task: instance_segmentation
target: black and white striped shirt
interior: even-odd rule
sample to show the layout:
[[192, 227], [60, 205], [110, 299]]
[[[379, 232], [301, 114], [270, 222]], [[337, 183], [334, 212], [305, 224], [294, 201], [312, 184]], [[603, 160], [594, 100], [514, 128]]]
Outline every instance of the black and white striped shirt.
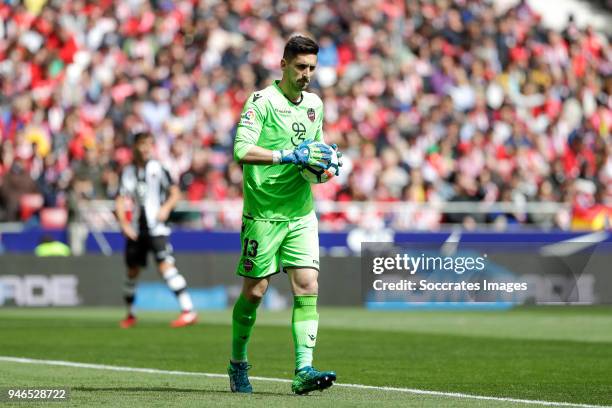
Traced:
[[159, 210], [168, 197], [170, 187], [174, 184], [168, 171], [158, 160], [149, 160], [143, 168], [138, 168], [134, 164], [126, 166], [123, 170], [121, 176], [120, 196], [130, 197], [134, 204], [132, 220], [132, 224], [139, 232], [139, 234], [147, 234], [151, 236], [166, 236], [170, 234], [170, 228], [163, 222], [159, 222], [157, 218]]

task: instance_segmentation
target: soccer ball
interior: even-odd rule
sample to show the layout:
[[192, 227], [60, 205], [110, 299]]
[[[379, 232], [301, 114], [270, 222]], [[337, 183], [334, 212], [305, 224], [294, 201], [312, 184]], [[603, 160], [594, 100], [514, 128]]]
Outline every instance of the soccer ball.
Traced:
[[[300, 169], [300, 173], [302, 177], [311, 183], [317, 184], [324, 183], [336, 176], [339, 172], [338, 157], [336, 151], [330, 148], [332, 151], [332, 155], [328, 169], [323, 169], [319, 167], [315, 166], [306, 166]], [[318, 142], [314, 144], [320, 144], [329, 147], [322, 143]]]

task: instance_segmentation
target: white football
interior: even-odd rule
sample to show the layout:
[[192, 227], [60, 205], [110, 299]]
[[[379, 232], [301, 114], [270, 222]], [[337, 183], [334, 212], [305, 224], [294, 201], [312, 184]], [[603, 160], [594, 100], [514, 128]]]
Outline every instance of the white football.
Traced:
[[332, 155], [328, 169], [323, 169], [319, 167], [315, 166], [306, 166], [301, 169], [300, 173], [302, 177], [311, 183], [317, 184], [324, 183], [328, 181], [337, 175], [339, 171], [338, 159], [337, 152], [329, 146], [323, 143], [315, 142], [314, 145], [322, 145], [326, 146], [332, 150]]

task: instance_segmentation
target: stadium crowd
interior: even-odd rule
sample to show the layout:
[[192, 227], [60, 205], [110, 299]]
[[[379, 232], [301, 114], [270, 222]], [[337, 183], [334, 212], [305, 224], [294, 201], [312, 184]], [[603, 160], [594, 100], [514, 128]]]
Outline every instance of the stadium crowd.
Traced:
[[[280, 77], [279, 64], [285, 39], [295, 32], [310, 33], [321, 45], [313, 89], [325, 101], [325, 141], [338, 144], [346, 156], [342, 175], [314, 190], [321, 202], [437, 203], [452, 202], [563, 202], [573, 205], [575, 214], [612, 212], [612, 49], [609, 38], [589, 27], [578, 27], [571, 19], [562, 33], [547, 29], [529, 6], [522, 2], [499, 14], [487, 0], [421, 0], [417, 1], [367, 0], [323, 2], [314, 0], [148, 1], [31, 0], [2, 2], [0, 10], [0, 220], [20, 219], [20, 197], [29, 192], [41, 192], [46, 207], [78, 208], [79, 201], [116, 196], [120, 169], [130, 160], [130, 136], [135, 129], [146, 127], [155, 135], [157, 155], [170, 170], [189, 200], [240, 201], [242, 170], [232, 159], [233, 136], [241, 107], [250, 93]], [[459, 222], [468, 226], [479, 222], [542, 223], [568, 228], [571, 222], [558, 214], [544, 219], [524, 213], [442, 214], [438, 211], [416, 210], [386, 221], [396, 228], [434, 229], [442, 222]], [[338, 229], [364, 218], [349, 210], [323, 212], [321, 221]], [[206, 226], [240, 223], [240, 216], [210, 219]]]

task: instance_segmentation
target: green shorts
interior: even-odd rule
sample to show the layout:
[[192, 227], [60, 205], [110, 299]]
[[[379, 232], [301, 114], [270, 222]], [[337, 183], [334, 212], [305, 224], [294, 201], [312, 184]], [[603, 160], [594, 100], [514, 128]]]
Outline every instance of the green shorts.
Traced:
[[310, 268], [319, 270], [319, 255], [318, 222], [316, 215], [314, 212], [308, 215], [291, 221], [279, 221], [257, 220], [243, 216], [241, 235], [241, 256], [236, 273], [241, 276], [253, 278], [263, 278], [281, 272], [281, 268]]

